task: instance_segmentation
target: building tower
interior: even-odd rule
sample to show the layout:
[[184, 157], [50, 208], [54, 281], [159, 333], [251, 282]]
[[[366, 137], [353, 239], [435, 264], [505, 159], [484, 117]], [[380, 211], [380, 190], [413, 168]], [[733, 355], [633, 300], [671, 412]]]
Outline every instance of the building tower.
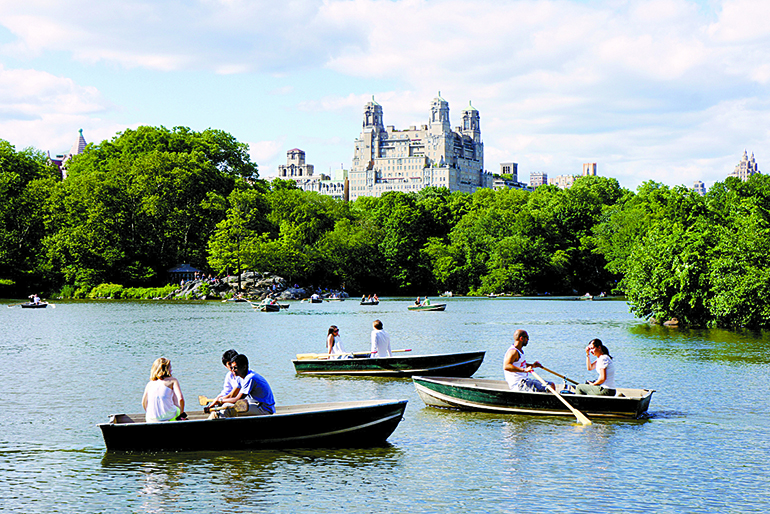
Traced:
[[585, 176], [596, 176], [597, 174], [597, 164], [595, 163], [585, 163], [583, 164], [582, 175]]
[[463, 117], [462, 134], [471, 138], [476, 143], [481, 143], [480, 116], [478, 110], [474, 108], [469, 101], [469, 107], [463, 111]]
[[744, 181], [747, 181], [751, 175], [761, 173], [758, 169], [753, 152], [752, 153], [750, 159], [748, 156], [745, 149], [741, 160], [734, 170], [729, 176], [733, 176], [739, 178]]
[[451, 129], [449, 115], [449, 106], [447, 101], [442, 98], [439, 91], [438, 96], [432, 100], [431, 107], [431, 113], [429, 125], [430, 132], [433, 134], [443, 134], [450, 133]]

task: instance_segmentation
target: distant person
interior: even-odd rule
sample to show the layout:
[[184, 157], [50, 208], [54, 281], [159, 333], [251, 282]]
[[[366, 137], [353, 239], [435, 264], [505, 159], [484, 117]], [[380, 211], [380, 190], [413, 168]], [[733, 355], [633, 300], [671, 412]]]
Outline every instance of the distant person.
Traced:
[[[592, 339], [586, 348], [586, 364], [589, 371], [596, 369], [598, 377], [595, 381], [584, 384], [578, 384], [576, 387], [576, 394], [611, 396], [616, 395], [615, 376], [615, 370], [613, 360], [607, 348], [600, 339]], [[590, 356], [592, 352], [596, 359], [593, 363]]]
[[151, 368], [150, 382], [146, 385], [142, 399], [142, 405], [146, 412], [145, 420], [149, 423], [178, 420], [184, 414], [185, 401], [178, 380], [172, 376], [171, 360], [161, 357], [155, 360]]
[[418, 296], [414, 304], [417, 306], [420, 306], [421, 304], [421, 298]]
[[37, 293], [36, 292], [33, 296], [32, 301], [35, 305], [39, 305], [41, 303], [41, 299]]
[[327, 336], [327, 352], [330, 358], [342, 358], [346, 353], [342, 347], [339, 332], [339, 328], [333, 324], [329, 329]]
[[377, 294], [374, 294], [372, 298], [373, 301], [375, 302], [379, 302], [379, 298], [378, 298]]
[[222, 363], [228, 370], [224, 379], [222, 390], [216, 398], [208, 405], [203, 408], [204, 412], [208, 412], [217, 400], [227, 396], [237, 385], [237, 381], [233, 369], [232, 360], [239, 354], [235, 349], [229, 349], [222, 354]]
[[[534, 368], [542, 368], [542, 365], [537, 361], [530, 365], [527, 362], [524, 355], [523, 348], [527, 346], [529, 339], [528, 334], [525, 330], [519, 329], [514, 332], [514, 342], [507, 351], [504, 358], [503, 367], [505, 379], [511, 390], [526, 392], [548, 392], [547, 388], [538, 380], [529, 375]], [[554, 388], [554, 383], [548, 383]]]
[[233, 406], [238, 400], [245, 399], [248, 404], [248, 411], [236, 414], [235, 409], [227, 408], [213, 412], [210, 418], [225, 418], [237, 415], [269, 415], [275, 413], [275, 400], [271, 389], [267, 381], [260, 375], [249, 369], [248, 357], [240, 353], [231, 361], [237, 381], [237, 387], [226, 396], [214, 402], [215, 406]]
[[392, 357], [389, 334], [383, 330], [383, 323], [378, 319], [373, 322], [373, 330], [371, 334], [371, 357], [381, 358], [386, 357]]
[[430, 304], [430, 300], [426, 295], [423, 305], [429, 306]]

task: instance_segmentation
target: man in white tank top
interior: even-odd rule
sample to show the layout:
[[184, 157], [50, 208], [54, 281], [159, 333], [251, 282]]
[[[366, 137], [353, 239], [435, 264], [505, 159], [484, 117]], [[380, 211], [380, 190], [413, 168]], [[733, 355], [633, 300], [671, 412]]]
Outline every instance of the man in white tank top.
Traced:
[[[529, 339], [528, 334], [525, 330], [519, 329], [514, 334], [514, 342], [505, 354], [503, 368], [505, 379], [511, 390], [529, 392], [547, 392], [546, 387], [538, 380], [528, 375], [534, 368], [543, 366], [537, 361], [530, 365], [528, 365], [524, 356], [523, 347], [527, 345]], [[549, 383], [551, 387], [555, 387], [554, 383]]]

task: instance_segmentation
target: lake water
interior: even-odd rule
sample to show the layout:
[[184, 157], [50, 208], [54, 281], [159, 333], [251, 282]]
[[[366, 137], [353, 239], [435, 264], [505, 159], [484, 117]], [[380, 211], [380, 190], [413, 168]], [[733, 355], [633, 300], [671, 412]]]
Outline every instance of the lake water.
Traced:
[[[248, 304], [213, 302], [62, 302], [46, 309], [0, 308], [0, 485], [0, 510], [23, 512], [375, 512], [766, 512], [770, 506], [770, 337], [769, 333], [652, 327], [630, 315], [625, 302], [506, 298], [449, 298], [446, 312], [407, 312], [411, 299], [387, 298], [375, 307], [359, 306], [356, 300], [315, 304], [292, 302], [288, 312], [256, 313]], [[405, 417], [384, 448], [141, 454], [106, 454], [97, 423], [106, 422], [111, 412], [141, 413], [141, 397], [154, 358], [168, 356], [188, 402], [195, 405], [198, 394], [213, 396], [219, 391], [225, 371], [219, 356], [230, 347], [250, 357], [251, 367], [269, 380], [279, 404], [362, 399], [409, 399]], [[590, 338], [601, 337], [615, 358], [618, 386], [655, 388], [648, 419], [631, 421], [594, 420], [593, 426], [579, 426], [574, 419], [467, 413], [425, 408], [410, 380], [298, 377], [290, 360], [298, 353], [323, 351], [328, 325], [338, 324], [347, 351], [366, 351], [373, 319], [381, 318], [395, 348], [411, 348], [415, 354], [486, 350], [486, 358], [476, 377], [502, 379], [501, 362], [515, 328], [529, 330], [528, 358], [579, 381], [595, 377], [585, 369], [585, 347]]]

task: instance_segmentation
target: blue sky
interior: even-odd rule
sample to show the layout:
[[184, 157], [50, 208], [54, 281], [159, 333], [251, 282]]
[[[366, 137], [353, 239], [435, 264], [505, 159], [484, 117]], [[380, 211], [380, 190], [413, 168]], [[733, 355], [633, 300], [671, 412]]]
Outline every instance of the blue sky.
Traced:
[[761, 171], [770, 171], [770, 2], [755, 0], [584, 0], [283, 0], [128, 0], [112, 1], [0, 0], [0, 135], [19, 149], [30, 146], [55, 154], [68, 150], [82, 128], [89, 143], [113, 138], [117, 132], [140, 125], [187, 126], [195, 130], [221, 128], [249, 145], [262, 177], [275, 176], [289, 149], [300, 147], [319, 173], [349, 167], [365, 104], [373, 95], [383, 107], [385, 123], [400, 128], [427, 123], [430, 103], [438, 93], [449, 102], [452, 125], [457, 126], [469, 101], [480, 111], [486, 170], [499, 172], [499, 162], [518, 162], [520, 180], [527, 181], [531, 171], [545, 171], [551, 176], [580, 173], [582, 162], [597, 162], [599, 174], [616, 178], [631, 190], [646, 180], [689, 185], [700, 179], [709, 186], [731, 172], [745, 149], [754, 152]]

